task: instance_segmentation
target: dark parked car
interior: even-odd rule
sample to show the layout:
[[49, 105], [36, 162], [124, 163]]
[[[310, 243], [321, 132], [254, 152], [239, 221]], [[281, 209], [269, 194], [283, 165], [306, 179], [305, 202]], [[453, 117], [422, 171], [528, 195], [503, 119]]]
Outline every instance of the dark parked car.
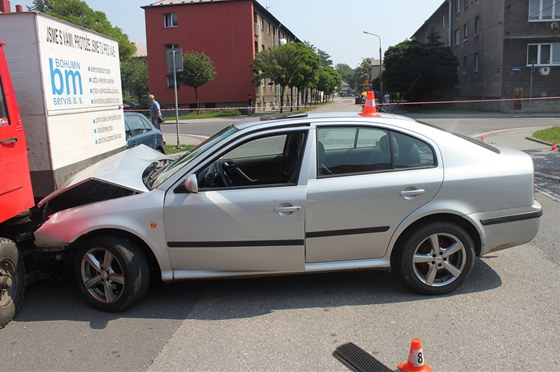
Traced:
[[128, 147], [129, 148], [142, 144], [164, 153], [164, 144], [162, 132], [158, 129], [154, 127], [152, 123], [143, 115], [139, 113], [129, 112], [125, 112], [124, 114]]

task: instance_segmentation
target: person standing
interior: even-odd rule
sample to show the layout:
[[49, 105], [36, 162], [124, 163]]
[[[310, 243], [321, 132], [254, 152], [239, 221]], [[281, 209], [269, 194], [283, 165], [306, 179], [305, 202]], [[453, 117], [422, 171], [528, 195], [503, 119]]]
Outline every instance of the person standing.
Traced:
[[383, 103], [387, 104], [390, 103], [391, 99], [391, 96], [389, 92], [386, 92], [383, 98]]
[[253, 99], [251, 95], [249, 93], [248, 98], [248, 115], [252, 115], [253, 107]]
[[160, 106], [159, 102], [155, 100], [154, 94], [150, 94], [148, 97], [148, 101], [150, 105], [150, 116], [152, 124], [158, 129], [161, 130], [160, 124], [161, 112]]

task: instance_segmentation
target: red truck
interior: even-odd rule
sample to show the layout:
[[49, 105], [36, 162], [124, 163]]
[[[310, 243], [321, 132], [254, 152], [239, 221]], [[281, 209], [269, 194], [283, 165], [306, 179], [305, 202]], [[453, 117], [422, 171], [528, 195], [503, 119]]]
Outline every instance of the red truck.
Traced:
[[16, 243], [20, 238], [21, 233], [20, 225], [29, 223], [29, 210], [34, 204], [34, 198], [31, 183], [25, 135], [23, 125], [7, 65], [4, 53], [4, 43], [0, 42], [0, 196], [0, 327], [4, 326], [13, 318], [23, 299], [24, 287], [24, 276], [23, 263]]
[[22, 303], [25, 285], [48, 276], [64, 257], [55, 253], [42, 251], [33, 245], [33, 233], [42, 221], [42, 216], [34, 206], [37, 201], [59, 188], [77, 172], [103, 159], [126, 149], [126, 138], [120, 79], [120, 64], [117, 41], [69, 23], [39, 13], [18, 11], [13, 13], [2, 7], [0, 2], [0, 101], [0, 328], [4, 327], [14, 316]]

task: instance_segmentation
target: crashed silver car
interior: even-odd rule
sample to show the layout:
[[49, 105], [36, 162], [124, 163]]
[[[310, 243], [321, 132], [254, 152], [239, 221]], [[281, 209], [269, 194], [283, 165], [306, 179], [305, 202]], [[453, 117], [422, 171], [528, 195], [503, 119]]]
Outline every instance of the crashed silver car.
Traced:
[[385, 114], [364, 117], [353, 114], [303, 115], [231, 125], [176, 160], [141, 145], [104, 160], [79, 174], [65, 187], [40, 202], [47, 219], [35, 233], [36, 245], [46, 248], [74, 252], [76, 277], [83, 294], [94, 306], [107, 311], [121, 311], [143, 299], [148, 289], [151, 274], [167, 282], [186, 279], [334, 271], [375, 268], [395, 271], [413, 290], [428, 294], [443, 294], [458, 288], [472, 270], [476, 257], [531, 241], [538, 231], [542, 209], [533, 197], [533, 163], [529, 156], [519, 151], [498, 147], [455, 135], [401, 116]]

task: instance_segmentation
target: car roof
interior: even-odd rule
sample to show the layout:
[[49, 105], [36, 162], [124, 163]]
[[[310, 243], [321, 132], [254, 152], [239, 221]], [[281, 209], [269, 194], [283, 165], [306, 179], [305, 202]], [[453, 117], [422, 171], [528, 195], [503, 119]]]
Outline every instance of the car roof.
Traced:
[[269, 116], [264, 116], [246, 121], [242, 121], [234, 124], [237, 129], [242, 130], [249, 128], [260, 129], [279, 127], [297, 124], [306, 124], [310, 122], [327, 124], [331, 122], [342, 125], [359, 123], [368, 124], [386, 124], [398, 127], [406, 128], [410, 129], [411, 124], [419, 125], [423, 125], [415, 120], [404, 116], [386, 113], [380, 113], [373, 116], [362, 116], [355, 112], [335, 112], [333, 113], [293, 113], [277, 114]]

